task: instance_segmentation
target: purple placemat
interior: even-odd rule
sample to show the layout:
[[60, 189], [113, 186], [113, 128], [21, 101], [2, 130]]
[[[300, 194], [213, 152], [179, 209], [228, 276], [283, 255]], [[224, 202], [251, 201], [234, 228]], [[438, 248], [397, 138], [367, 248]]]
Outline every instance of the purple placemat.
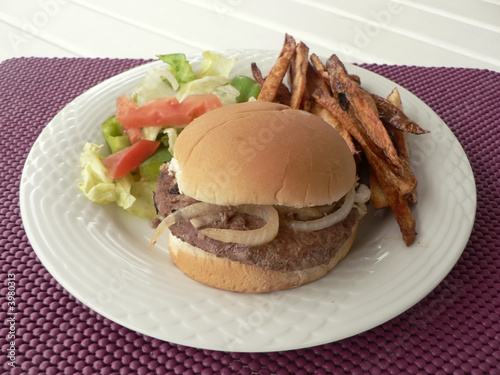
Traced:
[[[51, 118], [75, 97], [106, 78], [141, 64], [146, 60], [22, 58], [9, 60], [0, 64], [0, 171], [0, 247], [1, 251], [0, 372], [16, 374], [240, 374], [394, 374], [403, 372], [413, 374], [500, 374], [500, 234], [499, 225], [500, 135], [500, 73], [483, 70], [374, 65], [363, 66], [401, 84], [425, 101], [448, 124], [463, 146], [470, 160], [477, 184], [478, 204], [476, 220], [470, 240], [460, 260], [441, 284], [417, 305], [390, 321], [369, 331], [338, 342], [301, 350], [269, 353], [229, 353], [195, 349], [157, 340], [122, 327], [87, 308], [59, 285], [41, 264], [30, 245], [23, 229], [19, 207], [19, 183], [23, 165], [32, 144]], [[14, 295], [10, 302], [9, 292]]]

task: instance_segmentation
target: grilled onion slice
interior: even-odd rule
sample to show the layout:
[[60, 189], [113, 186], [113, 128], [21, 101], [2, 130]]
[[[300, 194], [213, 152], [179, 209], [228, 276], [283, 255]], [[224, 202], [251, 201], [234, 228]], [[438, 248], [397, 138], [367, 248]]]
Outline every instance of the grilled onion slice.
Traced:
[[359, 215], [363, 216], [367, 213], [367, 209], [366, 204], [370, 199], [371, 195], [371, 191], [370, 190], [366, 185], [362, 184], [360, 184], [355, 194], [354, 206], [358, 211]]
[[278, 213], [274, 207], [270, 206], [258, 206], [244, 205], [234, 207], [240, 212], [257, 216], [266, 221], [266, 224], [257, 229], [247, 230], [237, 230], [214, 228], [205, 228], [200, 231], [203, 235], [222, 242], [242, 244], [248, 246], [255, 246], [267, 243], [273, 240], [277, 235], [279, 227], [279, 218]]
[[330, 214], [327, 215], [318, 219], [304, 221], [298, 220], [289, 220], [285, 223], [294, 230], [307, 232], [320, 230], [331, 226], [345, 219], [350, 212], [355, 202], [358, 203], [366, 203], [370, 197], [370, 190], [364, 185], [360, 184], [357, 193], [354, 187], [347, 193], [340, 208]]
[[200, 203], [195, 203], [189, 206], [187, 206], [172, 213], [163, 219], [163, 221], [159, 224], [154, 233], [149, 246], [153, 249], [162, 233], [172, 225], [182, 220], [195, 218], [199, 216], [212, 214], [216, 213], [221, 212], [221, 206], [211, 204], [203, 202], [198, 202]]
[[355, 193], [355, 203], [366, 203], [370, 200], [371, 194], [369, 187], [363, 184], [359, 184]]

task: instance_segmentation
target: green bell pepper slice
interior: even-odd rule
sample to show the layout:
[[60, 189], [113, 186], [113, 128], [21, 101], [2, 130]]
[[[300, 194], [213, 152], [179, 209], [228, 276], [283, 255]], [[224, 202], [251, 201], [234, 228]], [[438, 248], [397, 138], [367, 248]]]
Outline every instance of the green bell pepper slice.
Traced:
[[131, 145], [129, 138], [126, 134], [124, 134], [120, 123], [116, 119], [114, 115], [108, 119], [102, 124], [102, 131], [105, 141], [110, 149], [111, 153], [115, 153], [120, 150]]
[[237, 89], [241, 94], [235, 99], [239, 103], [248, 101], [252, 97], [256, 99], [261, 91], [261, 87], [256, 81], [251, 78], [243, 75], [239, 75], [234, 77], [231, 81], [231, 85]]

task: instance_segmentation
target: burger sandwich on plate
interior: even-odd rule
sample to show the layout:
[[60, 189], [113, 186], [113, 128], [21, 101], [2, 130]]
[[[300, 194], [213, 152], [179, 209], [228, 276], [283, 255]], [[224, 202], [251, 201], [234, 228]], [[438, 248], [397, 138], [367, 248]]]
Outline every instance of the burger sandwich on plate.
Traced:
[[358, 183], [356, 164], [351, 151], [341, 136], [332, 126], [313, 114], [271, 102], [253, 101], [220, 107], [197, 118], [184, 129], [176, 140], [173, 159], [162, 167], [154, 202], [162, 218], [151, 240], [152, 248], [157, 242], [161, 234], [168, 229], [168, 245], [171, 258], [178, 268], [191, 278], [209, 286], [230, 291], [258, 293], [294, 288], [323, 277], [347, 255], [354, 241], [359, 221], [366, 212], [365, 203], [369, 200], [370, 192], [366, 186]]

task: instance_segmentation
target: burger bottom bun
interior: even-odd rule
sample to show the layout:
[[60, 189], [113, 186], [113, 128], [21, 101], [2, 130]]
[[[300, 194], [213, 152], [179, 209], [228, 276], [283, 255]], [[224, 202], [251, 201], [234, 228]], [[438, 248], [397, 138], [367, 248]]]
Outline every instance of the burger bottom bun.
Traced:
[[294, 288], [314, 281], [323, 277], [337, 265], [348, 253], [354, 241], [358, 225], [357, 222], [353, 227], [351, 236], [332, 257], [329, 263], [306, 269], [290, 271], [267, 270], [251, 265], [216, 256], [199, 248], [181, 240], [170, 233], [169, 238], [169, 251], [173, 261], [179, 269], [192, 279], [209, 286], [229, 291], [252, 293], [263, 293]]

